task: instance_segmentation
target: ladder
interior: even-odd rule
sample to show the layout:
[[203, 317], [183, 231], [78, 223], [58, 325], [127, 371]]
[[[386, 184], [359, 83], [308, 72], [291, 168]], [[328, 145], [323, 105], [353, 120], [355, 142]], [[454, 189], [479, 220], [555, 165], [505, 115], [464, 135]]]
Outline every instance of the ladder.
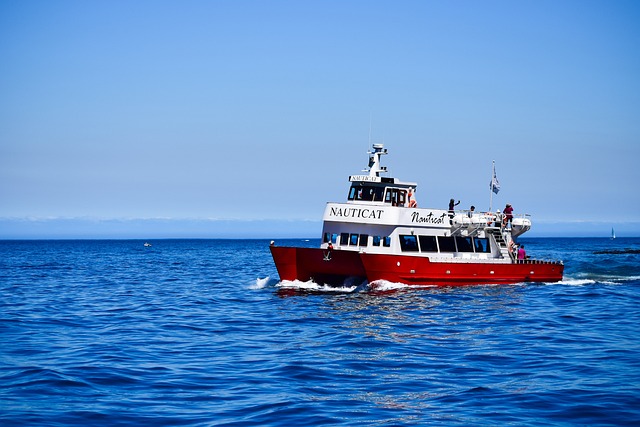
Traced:
[[501, 256], [504, 258], [510, 258], [515, 261], [515, 254], [509, 252], [508, 245], [503, 236], [499, 228], [491, 228], [486, 228], [486, 232], [487, 232], [493, 236], [500, 249]]

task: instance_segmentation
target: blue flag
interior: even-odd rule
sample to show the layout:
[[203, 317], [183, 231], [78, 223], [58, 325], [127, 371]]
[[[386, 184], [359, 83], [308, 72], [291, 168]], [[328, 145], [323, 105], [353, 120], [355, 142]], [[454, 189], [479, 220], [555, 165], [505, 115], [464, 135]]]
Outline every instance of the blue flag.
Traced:
[[500, 185], [496, 175], [495, 168], [495, 166], [494, 165], [493, 172], [493, 177], [490, 183], [490, 187], [492, 191], [497, 195], [500, 189]]

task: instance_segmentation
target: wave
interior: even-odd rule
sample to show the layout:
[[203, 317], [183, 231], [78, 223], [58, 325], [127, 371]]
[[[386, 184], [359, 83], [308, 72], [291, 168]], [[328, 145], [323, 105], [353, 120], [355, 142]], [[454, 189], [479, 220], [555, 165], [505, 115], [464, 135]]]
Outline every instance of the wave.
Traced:
[[599, 282], [595, 281], [597, 280], [589, 279], [566, 279], [555, 283], [549, 283], [552, 284], [556, 284], [574, 286], [581, 286], [594, 284]]
[[369, 289], [373, 291], [377, 291], [381, 292], [398, 290], [401, 289], [406, 289], [412, 286], [406, 284], [395, 282], [391, 282], [384, 280], [375, 280], [369, 284]]
[[627, 284], [627, 283], [640, 281], [640, 276], [630, 276], [608, 275], [585, 275], [582, 277], [566, 277], [561, 281], [556, 283], [559, 284], [575, 286], [580, 286], [596, 284], [615, 285]]
[[358, 289], [358, 285], [352, 285], [334, 286], [323, 284], [319, 284], [315, 282], [311, 281], [302, 282], [297, 280], [291, 281], [284, 280], [274, 285], [278, 288], [285, 290], [305, 291], [335, 293], [353, 293]]
[[593, 254], [640, 254], [640, 249], [635, 249], [625, 248], [627, 249], [623, 249], [617, 250], [618, 249], [610, 250], [612, 249], [606, 250], [604, 250], [594, 251]]
[[[384, 293], [410, 289], [415, 289], [438, 288], [438, 285], [414, 285], [383, 280], [376, 280], [370, 283], [366, 281], [358, 283], [351, 279], [346, 280], [342, 285], [337, 286], [314, 282], [313, 280], [305, 281], [296, 280], [292, 281], [285, 280], [281, 281], [267, 277], [263, 278], [258, 278], [254, 284], [250, 286], [250, 289], [260, 289], [273, 286], [279, 290], [320, 293], [338, 294], [363, 292]], [[640, 281], [640, 276], [603, 276], [599, 275], [588, 277], [566, 277], [562, 280], [558, 282], [545, 282], [542, 284], [551, 285], [584, 286], [597, 284], [608, 285], [618, 285], [630, 282]], [[470, 286], [481, 286], [490, 287], [494, 286], [498, 287], [505, 286], [504, 284], [479, 284]], [[510, 286], [526, 286], [532, 284], [529, 282], [512, 283]]]
[[301, 281], [297, 280], [291, 281], [284, 280], [275, 284], [275, 287], [281, 290], [306, 292], [329, 293], [355, 293], [364, 292], [381, 293], [392, 292], [400, 290], [413, 288], [415, 289], [437, 287], [436, 285], [411, 285], [395, 282], [391, 282], [384, 280], [376, 280], [370, 283], [366, 281], [359, 282], [358, 280], [348, 279], [341, 285], [337, 286], [318, 283], [311, 280], [307, 281]]
[[249, 286], [249, 289], [257, 290], [258, 289], [262, 289], [268, 286], [269, 286], [273, 285], [277, 283], [277, 279], [272, 279], [268, 276], [264, 278], [256, 278], [255, 283]]

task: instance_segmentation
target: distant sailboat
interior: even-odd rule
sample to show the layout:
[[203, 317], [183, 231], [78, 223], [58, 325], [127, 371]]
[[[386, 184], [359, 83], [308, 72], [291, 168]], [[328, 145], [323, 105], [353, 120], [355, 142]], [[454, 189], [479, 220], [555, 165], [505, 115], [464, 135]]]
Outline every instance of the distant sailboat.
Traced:
[[611, 233], [611, 240], [615, 239], [616, 238], [614, 228], [612, 228]]

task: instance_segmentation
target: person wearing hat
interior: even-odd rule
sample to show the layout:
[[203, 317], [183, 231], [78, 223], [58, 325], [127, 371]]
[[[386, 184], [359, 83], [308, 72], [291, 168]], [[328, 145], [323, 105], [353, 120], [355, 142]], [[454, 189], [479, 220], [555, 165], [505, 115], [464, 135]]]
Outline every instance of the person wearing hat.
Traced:
[[506, 206], [503, 211], [504, 216], [503, 221], [503, 227], [505, 227], [512, 222], [513, 216], [513, 209], [511, 205], [512, 204], [507, 203]]

